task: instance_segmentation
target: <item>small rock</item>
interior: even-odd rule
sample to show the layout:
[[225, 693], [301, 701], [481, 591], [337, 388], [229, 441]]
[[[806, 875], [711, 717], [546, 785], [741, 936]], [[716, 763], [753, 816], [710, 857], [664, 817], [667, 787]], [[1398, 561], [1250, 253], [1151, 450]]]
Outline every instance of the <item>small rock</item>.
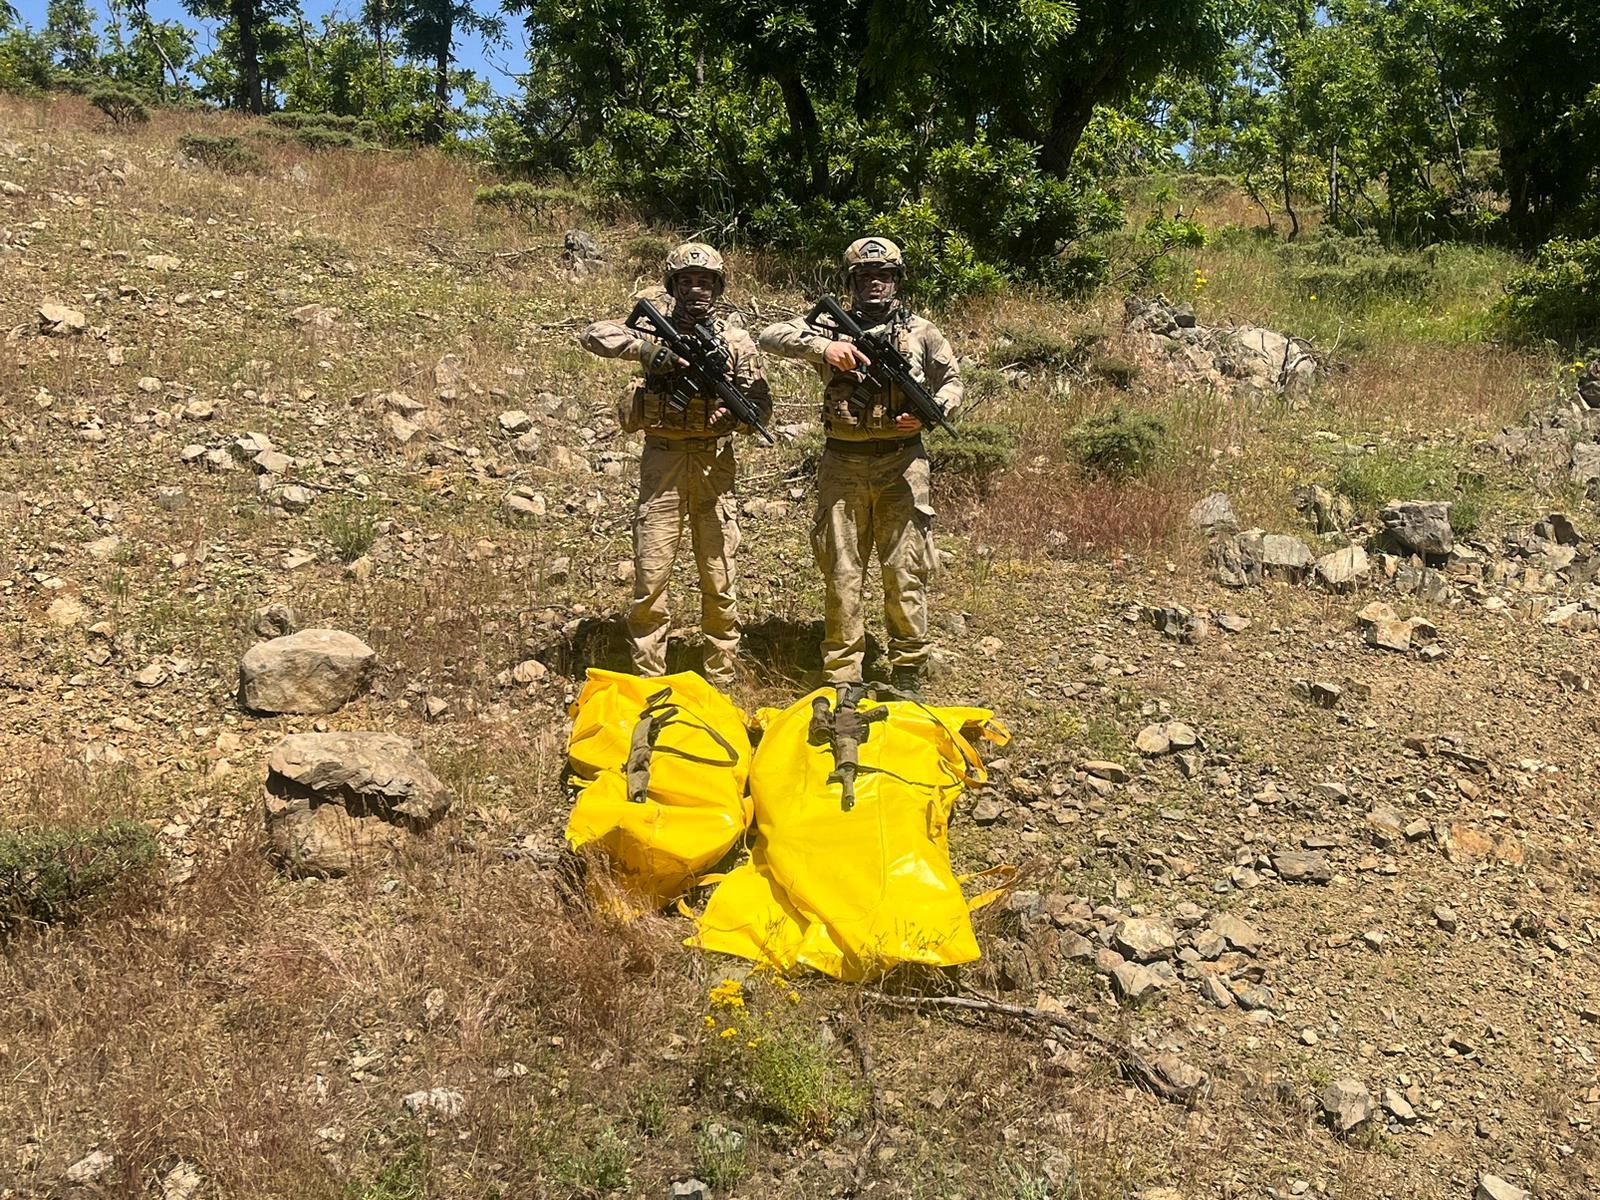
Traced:
[[68, 336], [81, 335], [87, 328], [87, 321], [83, 313], [77, 310], [51, 303], [39, 305], [37, 312], [38, 320], [42, 332], [48, 336]]
[[397, 412], [390, 411], [383, 414], [381, 422], [385, 430], [393, 441], [401, 445], [407, 445], [421, 433], [421, 427]]
[[1114, 784], [1126, 784], [1130, 777], [1128, 771], [1121, 763], [1107, 760], [1088, 760], [1081, 763], [1081, 769], [1091, 776], [1102, 779]]
[[528, 659], [521, 662], [511, 669], [511, 675], [514, 682], [525, 685], [534, 683], [546, 676], [548, 669], [543, 663], [535, 659]]
[[1445, 905], [1437, 905], [1433, 911], [1433, 919], [1440, 929], [1447, 933], [1455, 933], [1458, 925], [1457, 917], [1453, 909]]
[[712, 1200], [712, 1194], [709, 1185], [697, 1178], [692, 1178], [682, 1181], [676, 1181], [671, 1184], [671, 1200]]
[[998, 800], [993, 797], [985, 797], [975, 805], [972, 813], [974, 824], [985, 827], [994, 824], [1003, 818], [1005, 811], [1004, 805]]
[[1357, 1080], [1345, 1078], [1332, 1083], [1321, 1095], [1321, 1105], [1325, 1118], [1336, 1134], [1343, 1136], [1350, 1134], [1367, 1122], [1375, 1114], [1376, 1106], [1368, 1089]]
[[524, 433], [532, 429], [533, 421], [529, 414], [522, 410], [509, 410], [499, 414], [498, 423], [501, 430], [508, 435], [515, 435]]
[[1384, 1091], [1382, 1099], [1382, 1107], [1397, 1120], [1406, 1124], [1414, 1123], [1418, 1118], [1414, 1108], [1398, 1090], [1390, 1088]]
[[1211, 923], [1212, 930], [1225, 941], [1228, 947], [1253, 957], [1259, 954], [1263, 944], [1262, 936], [1252, 925], [1240, 918], [1231, 914], [1225, 913], [1217, 916]]
[[115, 1156], [106, 1151], [97, 1149], [67, 1168], [65, 1175], [67, 1182], [80, 1186], [93, 1183], [101, 1179], [111, 1170], [115, 1163]]
[[458, 1116], [464, 1111], [465, 1103], [463, 1094], [456, 1090], [436, 1087], [428, 1090], [412, 1092], [403, 1096], [400, 1101], [405, 1111], [414, 1117], [432, 1117], [442, 1119], [450, 1119]]
[[1149, 756], [1160, 756], [1169, 752], [1171, 746], [1163, 724], [1152, 724], [1141, 730], [1136, 739], [1136, 747], [1140, 753]]
[[1163, 977], [1146, 967], [1133, 963], [1125, 962], [1111, 970], [1112, 988], [1118, 999], [1131, 1004], [1138, 1005], [1158, 996], [1167, 985]]
[[1199, 992], [1203, 998], [1219, 1009], [1229, 1009], [1235, 1007], [1235, 998], [1227, 983], [1219, 976], [1207, 970], [1201, 977]]
[[257, 609], [254, 614], [253, 631], [260, 637], [270, 639], [284, 636], [293, 632], [298, 624], [293, 610], [285, 604], [275, 603]]
[[345, 874], [362, 861], [393, 854], [439, 819], [450, 808], [450, 794], [404, 737], [374, 732], [297, 733], [283, 739], [269, 755], [264, 810], [269, 844], [276, 859], [294, 874], [324, 876]]
[[1297, 582], [1313, 564], [1315, 560], [1311, 552], [1300, 539], [1288, 535], [1266, 534], [1262, 540], [1262, 569], [1265, 576]]
[[1161, 921], [1147, 918], [1129, 918], [1118, 923], [1112, 937], [1112, 946], [1127, 959], [1142, 964], [1169, 959], [1176, 953], [1176, 940], [1171, 928]]
[[312, 489], [299, 485], [290, 485], [281, 489], [277, 495], [277, 502], [286, 512], [297, 513], [309, 510], [317, 495]]
[[547, 503], [544, 495], [524, 487], [517, 487], [510, 490], [502, 501], [502, 511], [506, 517], [513, 520], [527, 518], [543, 518], [547, 512]]
[[1189, 515], [1190, 524], [1203, 533], [1209, 534], [1217, 530], [1234, 531], [1240, 526], [1226, 494], [1218, 492], [1204, 497], [1191, 508]]
[[1347, 591], [1353, 589], [1359, 581], [1367, 576], [1369, 569], [1369, 561], [1365, 550], [1359, 546], [1350, 546], [1325, 556], [1317, 561], [1315, 570], [1317, 579], [1331, 591]]
[[1323, 884], [1330, 882], [1333, 874], [1331, 866], [1325, 855], [1318, 853], [1294, 851], [1284, 851], [1272, 855], [1271, 859], [1273, 867], [1285, 882]]
[[156, 394], [162, 391], [163, 383], [159, 378], [152, 376], [142, 376], [136, 382], [137, 389], [146, 394]]

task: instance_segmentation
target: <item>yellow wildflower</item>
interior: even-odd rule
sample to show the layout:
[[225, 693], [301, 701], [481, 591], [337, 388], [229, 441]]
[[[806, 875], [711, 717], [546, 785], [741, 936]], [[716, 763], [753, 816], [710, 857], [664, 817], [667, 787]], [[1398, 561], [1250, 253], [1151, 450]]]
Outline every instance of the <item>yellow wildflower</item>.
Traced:
[[727, 979], [718, 984], [710, 990], [709, 997], [712, 1004], [715, 1008], [735, 1009], [744, 1007], [743, 985], [737, 980]]
[[714, 1029], [716, 1026], [716, 1019], [713, 1015], [707, 1014], [704, 1018], [704, 1024], [707, 1029]]
[[787, 994], [787, 1000], [792, 1004], [799, 1004], [801, 1001], [801, 997], [798, 991], [790, 989]]
[[733, 1027], [728, 1027], [721, 1031], [719, 1036], [724, 1039], [730, 1039], [737, 1036], [738, 1030]]

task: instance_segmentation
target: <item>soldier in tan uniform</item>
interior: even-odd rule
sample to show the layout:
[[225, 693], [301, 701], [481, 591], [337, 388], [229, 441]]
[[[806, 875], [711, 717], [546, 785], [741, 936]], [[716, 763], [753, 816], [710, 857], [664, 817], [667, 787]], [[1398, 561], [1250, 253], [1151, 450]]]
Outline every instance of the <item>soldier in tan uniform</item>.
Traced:
[[[864, 596], [868, 564], [875, 546], [883, 579], [892, 687], [916, 695], [929, 648], [927, 586], [937, 564], [931, 534], [934, 515], [929, 496], [929, 461], [922, 442], [922, 424], [894, 389], [865, 392], [858, 368], [869, 360], [848, 338], [833, 338], [801, 320], [773, 324], [762, 331], [758, 342], [764, 351], [811, 362], [822, 380], [825, 446], [817, 472], [818, 507], [812, 534], [813, 549], [826, 582], [825, 637], [822, 645], [824, 674], [834, 683], [860, 682], [865, 649]], [[868, 332], [892, 339], [926, 389], [948, 414], [958, 406], [963, 395], [957, 362], [949, 342], [934, 324], [907, 311], [895, 297], [905, 269], [899, 248], [888, 239], [871, 237], [855, 240], [843, 255], [854, 317]]]
[[[632, 381], [616, 411], [624, 432], [644, 431], [646, 437], [640, 464], [640, 496], [634, 522], [634, 603], [625, 621], [635, 667], [642, 676], [664, 675], [670, 620], [665, 593], [687, 523], [700, 581], [705, 678], [723, 689], [731, 683], [740, 634], [736, 592], [735, 556], [740, 538], [734, 492], [736, 467], [731, 434], [748, 431], [711, 396], [697, 394], [680, 413], [667, 402], [673, 372], [687, 365], [663, 345], [614, 321], [592, 323], [577, 339], [586, 350], [603, 357], [636, 359], [645, 373]], [[767, 419], [772, 405], [760, 355], [748, 332], [714, 315], [714, 306], [727, 284], [723, 260], [716, 250], [699, 242], [677, 246], [668, 257], [665, 284], [670, 304], [667, 319], [687, 318], [709, 325], [727, 345], [731, 381]]]

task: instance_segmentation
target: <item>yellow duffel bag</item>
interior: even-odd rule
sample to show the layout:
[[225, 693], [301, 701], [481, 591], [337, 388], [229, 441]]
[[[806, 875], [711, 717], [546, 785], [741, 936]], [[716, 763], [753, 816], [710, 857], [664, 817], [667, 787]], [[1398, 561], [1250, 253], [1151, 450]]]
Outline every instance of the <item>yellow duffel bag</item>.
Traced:
[[744, 713], [698, 674], [681, 673], [652, 679], [592, 668], [571, 711], [573, 726], [568, 748], [571, 781], [578, 791], [564, 834], [572, 849], [596, 848], [608, 855], [617, 879], [630, 894], [659, 908], [677, 898], [735, 845], [750, 823], [752, 807], [746, 788], [752, 754]]
[[841, 690], [824, 687], [783, 710], [763, 709], [757, 716], [764, 733], [752, 766], [751, 785], [759, 834], [749, 862], [720, 880], [687, 944], [759, 961], [784, 972], [800, 964], [849, 981], [873, 978], [903, 962], [954, 966], [980, 957], [969, 912], [997, 895], [992, 891], [969, 902], [949, 863], [948, 822], [954, 803], [966, 786], [987, 779], [972, 738], [1004, 745], [1010, 736], [989, 710], [933, 706], [899, 700], [840, 704]]

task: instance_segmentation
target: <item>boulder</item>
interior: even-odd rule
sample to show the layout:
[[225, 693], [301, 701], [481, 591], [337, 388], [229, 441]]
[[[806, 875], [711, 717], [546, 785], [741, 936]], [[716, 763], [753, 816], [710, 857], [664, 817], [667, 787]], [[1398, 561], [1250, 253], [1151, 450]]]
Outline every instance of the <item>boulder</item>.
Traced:
[[265, 796], [265, 821], [271, 851], [282, 864], [296, 874], [326, 876], [345, 874], [362, 862], [389, 857], [443, 816], [450, 804], [449, 792], [415, 752], [412, 742], [397, 735], [369, 732], [300, 733], [284, 738], [269, 756]]
[[1232, 531], [1238, 529], [1238, 521], [1227, 495], [1219, 492], [1206, 496], [1195, 504], [1190, 510], [1189, 519], [1192, 525], [1203, 533], [1209, 534], [1215, 531], [1223, 530]]
[[1391, 541], [1405, 554], [1419, 554], [1427, 557], [1449, 555], [1454, 549], [1454, 538], [1449, 516], [1451, 503], [1442, 501], [1392, 501], [1380, 510], [1380, 518]]
[[1112, 937], [1112, 946], [1128, 960], [1142, 964], [1172, 958], [1176, 952], [1176, 940], [1172, 929], [1162, 921], [1145, 918], [1127, 918], [1117, 924]]
[[1252, 530], [1233, 535], [1225, 535], [1214, 538], [1210, 546], [1212, 560], [1220, 583], [1229, 588], [1244, 588], [1261, 583], [1263, 565], [1264, 533], [1260, 530]]
[[1316, 577], [1324, 586], [1333, 591], [1345, 591], [1353, 589], [1368, 573], [1370, 565], [1366, 551], [1361, 546], [1351, 546], [1327, 555], [1317, 561], [1315, 571]]
[[1306, 515], [1317, 533], [1342, 532], [1355, 522], [1355, 508], [1348, 499], [1320, 485], [1313, 484], [1297, 489], [1294, 494], [1297, 508]]
[[1300, 580], [1315, 561], [1311, 551], [1300, 539], [1289, 535], [1267, 534], [1262, 537], [1262, 573], [1268, 577], [1284, 579], [1292, 582]]
[[1600, 496], [1600, 443], [1578, 443], [1572, 447], [1570, 478], [1573, 484], [1583, 489], [1589, 498]]
[[240, 663], [240, 701], [245, 708], [260, 713], [316, 714], [333, 712], [355, 697], [365, 686], [377, 659], [374, 651], [354, 635], [334, 629], [311, 628], [256, 644], [247, 651]]
[[1480, 1179], [1473, 1200], [1533, 1200], [1529, 1192], [1508, 1182], [1498, 1176], [1486, 1173]]

